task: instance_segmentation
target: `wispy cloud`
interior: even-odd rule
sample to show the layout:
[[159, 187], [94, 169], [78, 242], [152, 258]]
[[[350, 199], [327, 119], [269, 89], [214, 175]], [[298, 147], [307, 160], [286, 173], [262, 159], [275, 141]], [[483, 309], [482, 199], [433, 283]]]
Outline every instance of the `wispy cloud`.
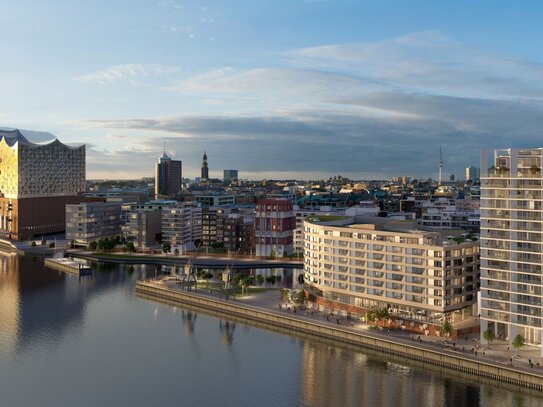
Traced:
[[170, 65], [148, 64], [124, 64], [120, 65], [114, 65], [108, 68], [92, 73], [83, 75], [76, 78], [78, 81], [102, 84], [136, 79], [137, 78], [155, 76], [176, 74], [180, 72], [180, 68]]

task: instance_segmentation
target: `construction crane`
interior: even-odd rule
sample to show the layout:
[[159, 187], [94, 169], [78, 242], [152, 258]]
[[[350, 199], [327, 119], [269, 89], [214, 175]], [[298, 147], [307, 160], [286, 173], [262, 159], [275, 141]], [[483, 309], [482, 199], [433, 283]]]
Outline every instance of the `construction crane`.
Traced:
[[183, 270], [181, 281], [182, 289], [188, 282], [188, 290], [191, 291], [191, 279], [195, 285], [195, 290], [197, 287], [197, 280], [196, 275], [193, 264], [196, 257], [202, 245], [198, 245], [197, 249], [194, 255], [188, 259], [187, 263], [184, 265]]

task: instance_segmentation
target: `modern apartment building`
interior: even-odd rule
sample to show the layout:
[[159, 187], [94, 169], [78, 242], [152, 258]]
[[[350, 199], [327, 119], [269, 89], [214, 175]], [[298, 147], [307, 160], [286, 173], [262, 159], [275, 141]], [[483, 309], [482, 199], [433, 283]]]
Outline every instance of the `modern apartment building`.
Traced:
[[179, 193], [182, 189], [182, 162], [177, 160], [173, 160], [165, 153], [159, 159], [155, 169], [155, 199], [173, 197]]
[[136, 247], [144, 249], [157, 244], [161, 242], [162, 224], [162, 206], [151, 204], [141, 204], [129, 203], [122, 205], [121, 217], [122, 221], [121, 229], [123, 237], [130, 241], [134, 242]]
[[107, 237], [117, 236], [121, 235], [121, 204], [113, 202], [87, 202], [89, 203], [71, 204], [66, 205], [66, 239], [73, 240], [76, 244], [87, 245], [91, 242]]
[[224, 221], [232, 211], [232, 207], [204, 207], [202, 210], [202, 244], [209, 247], [214, 245], [223, 243], [224, 235]]
[[543, 233], [543, 177], [541, 171], [543, 156], [543, 148], [521, 150], [515, 149], [494, 150], [491, 158], [486, 150], [481, 153], [481, 303], [480, 307], [481, 319], [481, 333], [489, 328], [494, 330], [497, 336], [512, 341], [519, 334], [523, 336], [527, 343], [541, 346], [542, 337]]
[[269, 256], [274, 253], [278, 256], [285, 254], [290, 255], [293, 251], [293, 232], [295, 228], [296, 219], [293, 212], [293, 204], [287, 200], [281, 200], [265, 199], [258, 202], [256, 206], [255, 226], [256, 252], [256, 256]]
[[35, 235], [65, 231], [66, 214], [65, 210], [66, 204], [79, 203], [85, 190], [85, 146], [73, 147], [62, 144], [58, 139], [46, 144], [36, 144], [29, 141], [17, 130], [9, 131], [0, 130], [0, 236], [11, 239], [28, 239]]
[[202, 241], [202, 208], [189, 204], [177, 204], [163, 209], [162, 214], [162, 240], [168, 242], [173, 246], [184, 246], [192, 244], [196, 241]]
[[390, 220], [376, 217], [368, 218], [368, 223], [357, 224], [352, 217], [315, 216], [307, 218], [304, 224], [304, 275], [306, 286], [311, 293], [336, 305], [336, 309], [343, 309], [361, 314], [372, 307], [388, 308], [394, 317], [409, 320], [420, 320], [435, 324], [442, 324], [445, 319], [454, 322], [473, 316], [479, 282], [479, 241], [449, 240], [440, 233], [414, 230], [411, 222]]

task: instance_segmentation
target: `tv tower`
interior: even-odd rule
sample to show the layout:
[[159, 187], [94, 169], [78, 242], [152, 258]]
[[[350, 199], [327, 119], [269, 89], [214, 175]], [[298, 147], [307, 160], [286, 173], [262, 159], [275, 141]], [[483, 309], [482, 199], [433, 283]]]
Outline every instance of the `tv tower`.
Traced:
[[442, 169], [444, 161], [443, 162], [442, 149], [440, 145], [439, 156], [439, 178], [438, 176], [439, 185], [443, 184], [442, 183]]

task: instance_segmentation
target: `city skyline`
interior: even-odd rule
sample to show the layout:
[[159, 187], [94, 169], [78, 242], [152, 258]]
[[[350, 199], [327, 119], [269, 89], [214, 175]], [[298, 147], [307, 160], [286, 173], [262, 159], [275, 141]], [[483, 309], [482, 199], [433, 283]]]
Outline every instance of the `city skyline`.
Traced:
[[0, 29], [4, 41], [0, 47], [11, 63], [0, 67], [0, 126], [36, 130], [37, 141], [49, 132], [71, 144], [88, 144], [88, 178], [131, 178], [149, 175], [166, 139], [171, 158], [183, 160], [192, 178], [198, 173], [201, 151], [206, 150], [210, 157], [210, 176], [219, 178], [222, 170], [235, 164], [241, 172], [259, 178], [294, 178], [317, 179], [332, 173], [367, 179], [405, 174], [436, 178], [439, 146], [445, 154], [444, 174], [461, 175], [466, 167], [477, 163], [480, 148], [523, 147], [537, 146], [542, 120], [541, 57], [536, 53], [541, 6], [512, 7], [503, 2], [459, 2], [449, 3], [369, 1], [365, 2], [294, 1], [222, 4], [218, 2], [184, 4], [171, 1], [132, 3], [128, 14], [124, 2], [103, 3], [63, 7], [61, 3], [52, 7], [35, 2], [5, 4]]

